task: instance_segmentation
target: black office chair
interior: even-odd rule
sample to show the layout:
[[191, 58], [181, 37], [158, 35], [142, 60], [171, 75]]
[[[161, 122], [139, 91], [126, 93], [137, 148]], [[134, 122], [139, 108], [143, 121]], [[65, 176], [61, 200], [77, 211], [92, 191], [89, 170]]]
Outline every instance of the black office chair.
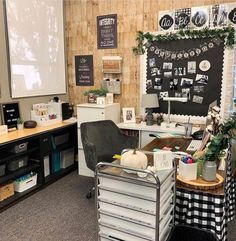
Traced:
[[[102, 162], [110, 162], [114, 161], [113, 157], [115, 153], [116, 154], [121, 154], [122, 150], [132, 148], [137, 148], [138, 142], [138, 138], [133, 136], [128, 136], [122, 133], [121, 131], [113, 121], [109, 120], [101, 120], [103, 121], [85, 122], [80, 125], [82, 145], [83, 145], [84, 153], [87, 167], [91, 170], [95, 171], [97, 163]], [[91, 198], [94, 188], [87, 193], [87, 198]]]
[[175, 225], [172, 229], [169, 236], [168, 235], [167, 241], [219, 241], [218, 237], [213, 232], [195, 227], [187, 225], [183, 225], [179, 224], [180, 225]]

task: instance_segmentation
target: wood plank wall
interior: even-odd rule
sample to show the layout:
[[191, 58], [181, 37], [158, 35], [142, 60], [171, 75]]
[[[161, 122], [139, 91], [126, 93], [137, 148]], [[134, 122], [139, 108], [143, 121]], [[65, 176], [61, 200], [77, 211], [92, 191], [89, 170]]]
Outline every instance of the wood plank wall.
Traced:
[[[121, 107], [134, 107], [137, 115], [139, 111], [140, 99], [140, 94], [139, 57], [132, 54], [132, 48], [136, 43], [136, 35], [137, 31], [157, 31], [157, 25], [158, 11], [168, 10], [189, 7], [226, 3], [233, 2], [229, 0], [179, 0], [65, 0], [66, 28], [66, 43], [69, 89], [69, 94], [70, 102], [74, 104], [84, 103], [88, 100], [82, 95], [84, 91], [93, 88], [100, 88], [103, 75], [101, 67], [102, 63], [102, 57], [109, 55], [117, 55], [123, 57], [123, 70], [121, 76], [117, 76], [122, 80], [122, 94], [115, 97], [115, 101], [121, 103]], [[107, 50], [97, 50], [96, 21], [96, 17], [102, 15], [108, 14], [117, 14], [118, 18], [118, 48]], [[94, 86], [86, 87], [76, 86], [75, 79], [74, 55], [93, 55], [94, 59]]]

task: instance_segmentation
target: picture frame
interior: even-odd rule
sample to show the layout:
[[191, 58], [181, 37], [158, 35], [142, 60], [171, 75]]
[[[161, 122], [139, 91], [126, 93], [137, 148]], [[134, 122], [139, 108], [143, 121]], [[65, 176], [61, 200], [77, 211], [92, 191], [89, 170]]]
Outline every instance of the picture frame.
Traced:
[[123, 118], [123, 122], [126, 123], [135, 123], [136, 121], [135, 116], [135, 112], [134, 107], [129, 107], [125, 108], [122, 108]]

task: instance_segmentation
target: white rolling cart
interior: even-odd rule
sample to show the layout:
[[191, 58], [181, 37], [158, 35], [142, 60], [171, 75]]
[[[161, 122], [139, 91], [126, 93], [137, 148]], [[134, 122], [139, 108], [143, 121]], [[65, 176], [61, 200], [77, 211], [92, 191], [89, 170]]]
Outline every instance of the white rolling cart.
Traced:
[[[112, 163], [98, 163], [96, 173], [96, 202], [97, 212], [98, 234], [98, 241], [165, 241], [174, 223], [175, 183], [176, 168], [163, 171], [159, 171], [155, 173], [148, 170], [135, 169], [122, 166], [117, 161]], [[145, 177], [138, 177], [137, 172], [148, 175]]]

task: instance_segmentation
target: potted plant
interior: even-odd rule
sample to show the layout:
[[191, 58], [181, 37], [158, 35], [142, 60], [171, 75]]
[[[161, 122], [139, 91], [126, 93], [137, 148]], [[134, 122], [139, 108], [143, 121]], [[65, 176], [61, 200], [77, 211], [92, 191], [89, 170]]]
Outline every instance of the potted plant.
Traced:
[[17, 129], [19, 130], [23, 129], [23, 123], [24, 123], [22, 119], [20, 118], [18, 118], [17, 121]]
[[235, 137], [234, 131], [236, 128], [236, 112], [234, 112], [229, 118], [222, 123], [219, 122], [219, 125], [215, 128], [217, 128], [217, 134], [214, 129], [214, 128], [207, 127], [207, 130], [210, 130], [210, 133], [214, 133], [215, 135], [211, 134], [211, 139], [207, 146], [202, 152], [198, 153], [194, 156], [199, 159], [200, 163], [202, 162], [203, 168], [202, 173], [203, 179], [207, 180], [208, 181], [212, 181], [215, 179], [217, 162], [220, 158], [222, 155], [224, 151], [228, 146], [230, 140], [232, 139], [236, 139]]
[[108, 93], [107, 89], [101, 88], [99, 89], [91, 89], [84, 92], [83, 93], [84, 96], [88, 96], [88, 103], [96, 103], [96, 98], [99, 96], [106, 96], [107, 92]]

